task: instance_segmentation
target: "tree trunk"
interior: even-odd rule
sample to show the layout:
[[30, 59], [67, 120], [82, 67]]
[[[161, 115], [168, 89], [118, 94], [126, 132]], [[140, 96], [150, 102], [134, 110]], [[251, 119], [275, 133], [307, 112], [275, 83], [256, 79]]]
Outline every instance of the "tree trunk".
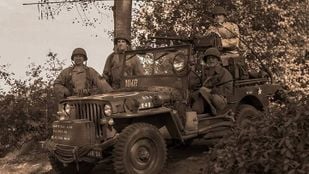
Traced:
[[114, 0], [114, 6], [113, 10], [114, 14], [114, 38], [119, 37], [124, 37], [130, 39], [131, 37], [131, 24], [132, 4], [132, 0]]

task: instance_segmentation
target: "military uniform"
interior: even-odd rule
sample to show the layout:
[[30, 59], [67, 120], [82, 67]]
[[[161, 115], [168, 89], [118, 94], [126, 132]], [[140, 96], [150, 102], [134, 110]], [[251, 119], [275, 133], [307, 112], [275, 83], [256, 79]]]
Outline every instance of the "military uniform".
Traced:
[[[192, 109], [198, 113], [200, 113], [198, 114], [204, 113], [205, 107], [207, 105], [209, 105], [212, 113], [215, 114], [217, 113], [217, 110], [222, 110], [226, 107], [227, 103], [227, 97], [232, 94], [233, 90], [233, 78], [230, 72], [219, 64], [220, 65], [218, 65], [214, 67], [206, 68], [204, 72], [206, 78], [203, 83], [201, 88], [192, 94], [193, 102]], [[208, 56], [214, 56], [218, 58], [219, 60], [220, 55], [219, 51], [217, 49], [211, 48], [207, 50], [206, 51], [205, 57]]]
[[[104, 69], [103, 74], [104, 77], [111, 86], [115, 89], [121, 88], [120, 87], [120, 82], [123, 69], [124, 62], [124, 54], [113, 53], [107, 58]], [[144, 74], [144, 71], [142, 66], [140, 62], [137, 57], [132, 57], [131, 59], [127, 60], [125, 67], [124, 74], [125, 76], [140, 75]]]
[[227, 97], [232, 94], [233, 88], [233, 78], [231, 74], [228, 70], [221, 66], [218, 66], [213, 69], [209, 70], [206, 70], [206, 76], [208, 77], [204, 82], [202, 87], [197, 91], [193, 93], [193, 100], [194, 100], [192, 108], [193, 110], [197, 111], [198, 114], [204, 113], [205, 105], [205, 101], [207, 104], [211, 104], [215, 107], [211, 109], [212, 113], [216, 114], [218, 110], [222, 110], [226, 107], [227, 103]]
[[213, 32], [218, 33], [222, 40], [222, 42], [223, 52], [227, 52], [225, 51], [237, 53], [237, 51], [239, 47], [239, 35], [240, 35], [238, 26], [234, 23], [230, 22], [225, 22], [220, 25], [221, 24], [217, 24], [209, 27], [209, 31], [207, 32]]
[[217, 94], [221, 95], [225, 97], [231, 94], [232, 94], [233, 86], [233, 78], [230, 72], [225, 68], [219, 65], [212, 69], [208, 69], [205, 73], [208, 78], [204, 81], [203, 86], [204, 87], [211, 89], [212, 89], [211, 92], [213, 94]]
[[[88, 66], [81, 64], [79, 65], [74, 65], [63, 70], [54, 82], [54, 87], [55, 93], [58, 99], [61, 99], [69, 96], [76, 95], [88, 95], [97, 93], [101, 93], [111, 91], [112, 89], [105, 79], [102, 78], [97, 71], [90, 67], [86, 67]], [[88, 58], [85, 50], [81, 48], [76, 48], [73, 52], [71, 58], [72, 62], [73, 60], [75, 55], [79, 55], [83, 56], [83, 60], [86, 61]]]
[[[216, 23], [208, 28], [208, 30], [206, 34], [207, 35], [213, 32], [218, 34], [221, 39], [223, 49], [222, 52], [221, 58], [223, 66], [227, 66], [230, 58], [235, 58], [239, 57], [239, 52], [238, 54], [240, 40], [239, 39], [240, 35], [239, 28], [235, 23], [231, 22], [227, 22], [221, 21], [220, 23]], [[226, 11], [223, 7], [219, 6], [216, 6], [213, 11], [213, 15], [214, 19], [216, 15], [224, 15], [226, 18]]]
[[101, 77], [97, 71], [90, 67], [85, 66], [81, 67], [76, 67], [72, 66], [63, 70], [57, 78], [54, 83], [55, 90], [57, 95], [62, 98], [67, 97], [73, 95], [88, 95], [97, 93], [101, 93], [111, 91], [112, 89], [105, 79], [101, 78]]
[[121, 59], [119, 54], [115, 53], [112, 53], [112, 54], [108, 56], [107, 60], [106, 60], [103, 72], [103, 76], [111, 86], [115, 89], [121, 88], [120, 87], [120, 80], [123, 63], [123, 59]]

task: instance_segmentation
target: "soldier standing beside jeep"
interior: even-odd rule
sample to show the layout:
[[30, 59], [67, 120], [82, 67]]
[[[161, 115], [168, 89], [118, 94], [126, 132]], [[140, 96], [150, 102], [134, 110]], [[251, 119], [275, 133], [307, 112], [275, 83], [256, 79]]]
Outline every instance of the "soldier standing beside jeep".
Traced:
[[92, 68], [85, 65], [84, 63], [88, 58], [86, 52], [83, 48], [75, 48], [70, 59], [73, 61], [73, 65], [67, 68], [62, 71], [55, 81], [54, 84], [55, 93], [58, 99], [65, 98], [69, 96], [76, 95], [83, 96], [98, 93], [108, 92], [112, 90], [112, 89], [105, 79], [103, 79], [97, 71]]
[[[105, 66], [103, 72], [103, 76], [111, 86], [115, 89], [119, 89], [120, 87], [120, 81], [121, 75], [123, 68], [124, 52], [128, 50], [130, 46], [130, 42], [128, 38], [124, 37], [116, 37], [114, 41], [115, 48], [113, 53], [109, 55], [105, 63]], [[130, 74], [138, 75], [143, 74], [143, 69], [140, 63], [136, 58], [137, 57], [133, 57], [131, 61], [132, 69]]]
[[220, 57], [220, 53], [217, 48], [210, 48], [206, 50], [203, 60], [206, 65], [205, 74], [206, 79], [204, 81], [202, 87], [198, 91], [194, 92], [192, 97], [193, 101], [192, 110], [193, 110], [200, 114], [205, 112], [205, 107], [207, 104], [210, 108], [212, 115], [216, 115], [218, 110], [222, 110], [226, 107], [227, 103], [226, 97], [232, 93], [233, 87], [233, 78], [230, 72], [221, 65]]

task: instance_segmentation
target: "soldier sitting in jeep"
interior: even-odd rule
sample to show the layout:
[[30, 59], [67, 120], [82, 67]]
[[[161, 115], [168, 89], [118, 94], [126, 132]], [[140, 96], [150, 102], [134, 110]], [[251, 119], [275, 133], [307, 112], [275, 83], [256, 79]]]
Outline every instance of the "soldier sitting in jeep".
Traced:
[[192, 109], [199, 114], [204, 113], [206, 103], [210, 108], [210, 110], [213, 115], [217, 115], [217, 110], [222, 110], [226, 107], [227, 103], [227, 98], [226, 100], [227, 95], [232, 94], [233, 84], [233, 78], [230, 72], [221, 65], [220, 52], [216, 47], [207, 49], [202, 61], [206, 64], [206, 68], [205, 72], [207, 77], [204, 81], [202, 86], [199, 90], [194, 92], [192, 97], [193, 101]]

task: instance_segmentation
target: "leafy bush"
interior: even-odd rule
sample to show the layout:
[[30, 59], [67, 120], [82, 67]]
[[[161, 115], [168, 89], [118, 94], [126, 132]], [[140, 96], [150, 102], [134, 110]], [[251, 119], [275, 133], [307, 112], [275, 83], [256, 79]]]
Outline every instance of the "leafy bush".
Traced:
[[8, 73], [6, 69], [4, 69], [1, 75], [2, 83], [6, 84], [10, 88], [6, 93], [3, 89], [0, 98], [0, 129], [1, 133], [0, 138], [0, 157], [6, 154], [10, 149], [22, 147], [20, 146], [29, 140], [43, 140], [48, 137], [51, 131], [51, 123], [54, 119], [53, 114], [55, 113], [57, 105], [55, 102], [55, 98], [53, 95], [52, 83], [62, 68], [63, 63], [57, 58], [57, 54], [49, 53], [47, 61], [44, 65], [37, 65], [33, 63], [28, 66], [28, 71], [26, 72], [27, 78], [23, 80], [17, 79], [14, 78], [12, 73]]
[[308, 173], [309, 169], [309, 107], [308, 98], [301, 101], [297, 101], [296, 103], [290, 103], [286, 106], [275, 105], [272, 112], [268, 114], [263, 114], [259, 120], [253, 121], [249, 127], [245, 129], [236, 128], [231, 136], [218, 144], [209, 152], [210, 156], [210, 160], [205, 169], [205, 174], [228, 173], [237, 173], [241, 174], [256, 173], [286, 173], [290, 174], [297, 173]]

